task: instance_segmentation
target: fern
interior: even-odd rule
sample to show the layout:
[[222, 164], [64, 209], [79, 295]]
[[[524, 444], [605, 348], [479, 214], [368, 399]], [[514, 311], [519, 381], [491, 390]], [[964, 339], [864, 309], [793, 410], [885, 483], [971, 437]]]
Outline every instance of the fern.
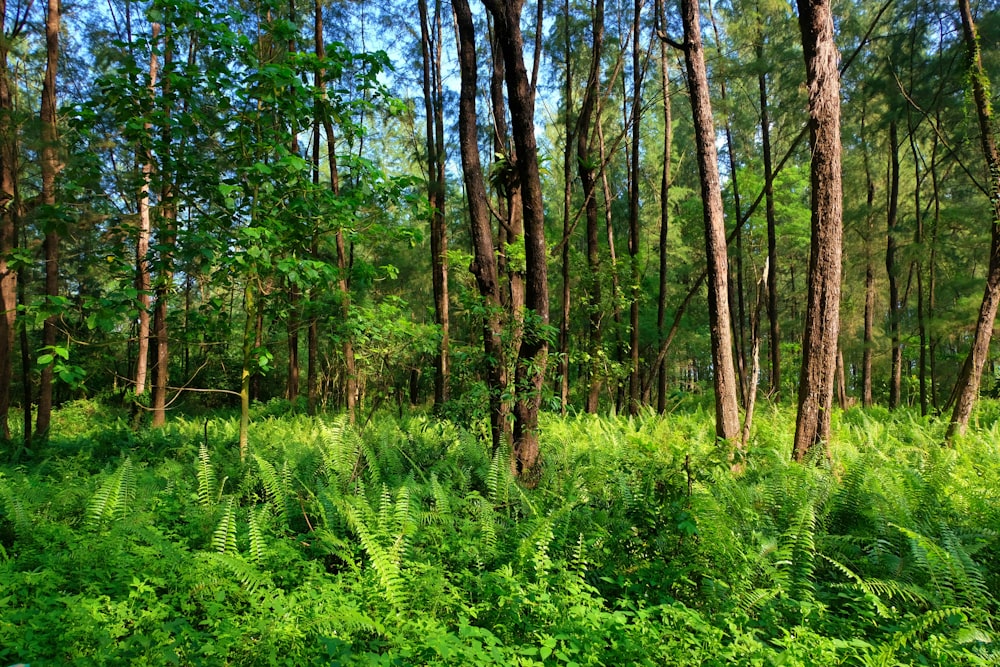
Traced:
[[254, 457], [260, 470], [261, 480], [272, 506], [282, 521], [287, 523], [288, 517], [288, 507], [287, 503], [290, 485], [288, 481], [288, 467], [286, 463], [283, 469], [284, 474], [280, 474], [272, 464], [255, 453]]
[[7, 516], [14, 528], [15, 533], [19, 535], [30, 533], [31, 527], [31, 522], [29, 516], [19, 495], [15, 493], [6, 481], [1, 472], [0, 474], [0, 504], [5, 508], [5, 512]]
[[267, 509], [250, 509], [248, 521], [249, 527], [249, 560], [255, 565], [260, 566], [264, 561], [266, 553], [266, 541], [264, 535], [263, 525], [264, 515]]
[[130, 457], [127, 457], [112, 475], [107, 478], [92, 498], [87, 510], [87, 524], [91, 527], [97, 527], [109, 519], [116, 518], [121, 519], [127, 517], [136, 492], [136, 481], [134, 468]]
[[236, 538], [236, 530], [237, 526], [235, 508], [234, 510], [235, 498], [228, 498], [222, 511], [222, 515], [213, 534], [212, 541], [212, 548], [218, 553], [237, 553]]
[[250, 594], [262, 589], [268, 589], [273, 588], [273, 584], [268, 575], [259, 571], [253, 564], [245, 560], [237, 554], [213, 552], [202, 552], [199, 557], [214, 564], [234, 575], [239, 584], [246, 589]]
[[[218, 499], [216, 494], [218, 485], [214, 469], [207, 444], [203, 442], [199, 449], [197, 469], [198, 493], [199, 504], [205, 509], [210, 510], [214, 507]], [[221, 495], [221, 487], [217, 490]]]

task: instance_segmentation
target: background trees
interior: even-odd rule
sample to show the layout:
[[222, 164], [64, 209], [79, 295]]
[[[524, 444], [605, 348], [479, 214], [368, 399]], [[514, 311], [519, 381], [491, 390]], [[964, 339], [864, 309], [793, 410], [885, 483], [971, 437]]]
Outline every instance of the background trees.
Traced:
[[[823, 368], [841, 358], [842, 400], [918, 406], [930, 414], [977, 394], [963, 363], [976, 340], [984, 391], [994, 391], [996, 373], [983, 335], [994, 318], [978, 313], [994, 227], [971, 222], [991, 219], [991, 178], [981, 145], [989, 130], [972, 109], [989, 106], [991, 90], [968, 94], [969, 51], [954, 8], [944, 2], [853, 3], [838, 16], [844, 169], [805, 142], [809, 106], [801, 64], [812, 52], [780, 38], [797, 18], [784, 4], [714, 3], [705, 37], [705, 99], [724, 119], [725, 142], [708, 130], [700, 144], [716, 148], [721, 198], [713, 215], [713, 257], [726, 248], [730, 270], [707, 275], [703, 194], [693, 165], [699, 141], [687, 94], [696, 79], [657, 38], [682, 33], [679, 8], [623, 1], [471, 5], [266, 2], [111, 2], [106, 9], [5, 2], [0, 50], [0, 286], [0, 422], [13, 405], [44, 420], [50, 383], [53, 403], [96, 393], [135, 403], [137, 420], [163, 421], [170, 406], [233, 405], [283, 397], [301, 409], [343, 408], [362, 421], [381, 408], [436, 401], [443, 415], [465, 420], [489, 417], [496, 447], [511, 437], [523, 468], [535, 461], [537, 410], [549, 408], [636, 412], [644, 403], [666, 410], [678, 393], [709, 393], [724, 376], [724, 355], [743, 360], [734, 390], [718, 391], [724, 436], [735, 437], [736, 400], [749, 400], [749, 339], [759, 277], [768, 268], [761, 388], [773, 398], [818, 390], [815, 414], [828, 414], [826, 380], [811, 379], [813, 335], [841, 313], [840, 335], [825, 340]], [[810, 255], [835, 244], [808, 222], [822, 189], [816, 169], [843, 175], [843, 273], [824, 288], [825, 306], [809, 301]], [[998, 67], [996, 6], [989, 0], [968, 10], [980, 33], [982, 81]], [[709, 315], [724, 304], [734, 315], [714, 356]], [[456, 40], [444, 28], [453, 9], [459, 19]], [[560, 312], [558, 337], [548, 321], [550, 308]], [[59, 40], [58, 67], [45, 46]], [[552, 344], [558, 344], [558, 363], [547, 363]], [[803, 441], [823, 439], [822, 423]]]

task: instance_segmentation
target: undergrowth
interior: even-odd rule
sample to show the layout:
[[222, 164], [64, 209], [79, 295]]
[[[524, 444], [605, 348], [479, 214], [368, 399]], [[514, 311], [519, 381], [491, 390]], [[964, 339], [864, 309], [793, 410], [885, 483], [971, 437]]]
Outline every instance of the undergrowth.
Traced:
[[235, 419], [176, 420], [163, 430], [137, 434], [99, 405], [72, 405], [73, 435], [0, 466], [0, 664], [73, 665], [991, 665], [1000, 664], [996, 639], [1000, 566], [1000, 449], [992, 420], [948, 450], [940, 447], [943, 425], [907, 413], [849, 411], [836, 416], [831, 457], [800, 466], [789, 462], [793, 415], [784, 408], [762, 408], [742, 474], [733, 476], [727, 451], [713, 441], [711, 416], [699, 410], [613, 419], [582, 415], [542, 420], [544, 469], [537, 489], [525, 490], [509, 477], [508, 451], [492, 452], [476, 429], [422, 416], [374, 419], [362, 432], [340, 419], [264, 416], [253, 423], [248, 460], [240, 464]]

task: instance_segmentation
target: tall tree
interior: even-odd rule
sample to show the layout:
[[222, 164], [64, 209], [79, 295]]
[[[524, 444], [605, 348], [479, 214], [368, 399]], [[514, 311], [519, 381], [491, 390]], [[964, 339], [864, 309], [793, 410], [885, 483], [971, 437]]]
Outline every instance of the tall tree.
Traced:
[[[154, 167], [152, 155], [148, 148], [140, 150], [142, 180], [140, 184], [137, 201], [139, 224], [136, 246], [136, 287], [138, 295], [137, 357], [135, 375], [135, 393], [140, 396], [146, 392], [150, 336], [150, 298], [151, 280], [149, 262], [149, 248], [151, 228], [150, 186]], [[158, 58], [155, 48], [150, 55], [148, 94], [154, 100], [158, 74]], [[152, 42], [156, 44], [160, 30], [160, 23], [153, 23], [151, 28], [152, 32]], [[152, 132], [152, 123], [147, 121], [144, 126], [147, 133]]]
[[549, 314], [547, 272], [547, 257], [541, 184], [534, 125], [534, 94], [523, 59], [524, 42], [519, 23], [524, 0], [485, 0], [487, 9], [493, 17], [498, 40], [504, 57], [506, 82], [516, 156], [517, 175], [520, 184], [524, 225], [526, 286], [524, 303], [532, 321], [526, 323], [515, 374], [518, 396], [515, 407], [513, 471], [530, 481], [535, 473], [539, 452], [537, 426], [547, 359]]
[[589, 323], [588, 334], [588, 382], [585, 406], [587, 412], [593, 413], [597, 411], [602, 382], [601, 366], [603, 309], [601, 302], [601, 278], [598, 227], [599, 217], [597, 191], [598, 170], [603, 168], [603, 159], [592, 154], [601, 121], [598, 101], [601, 85], [602, 52], [604, 35], [604, 0], [595, 0], [592, 24], [592, 40], [590, 68], [575, 132], [577, 144], [577, 166], [583, 192], [586, 223], [586, 238], [588, 277], [587, 290]]
[[[41, 202], [49, 211], [44, 240], [45, 278], [45, 294], [49, 301], [47, 306], [51, 309], [59, 292], [59, 249], [60, 239], [55, 211], [56, 201], [56, 176], [60, 169], [58, 137], [56, 89], [56, 79], [59, 56], [60, 0], [48, 0], [45, 17], [46, 67], [43, 83], [40, 115], [42, 145], [40, 155], [42, 181]], [[40, 379], [36, 431], [44, 437], [49, 429], [53, 399], [53, 363], [43, 366]], [[59, 315], [53, 312], [45, 320], [43, 327], [43, 347], [51, 353], [56, 343]]]
[[716, 434], [719, 439], [733, 440], [739, 436], [739, 420], [728, 291], [728, 269], [727, 248], [715, 132], [700, 24], [700, 14], [697, 0], [681, 0], [681, 11], [684, 33], [683, 49], [688, 77], [688, 86], [693, 116], [704, 218], [704, 232], [707, 260], [709, 321], [716, 408]]
[[[10, 45], [21, 33], [27, 20], [27, 8], [20, 14], [8, 15], [7, 0], [0, 0], [0, 312], [0, 393], [0, 435], [5, 441], [11, 436], [8, 419], [9, 413], [11, 384], [13, 376], [13, 350], [16, 327], [18, 272], [9, 259], [17, 243], [17, 212], [20, 205], [17, 187], [17, 165], [18, 153], [13, 97], [8, 60]], [[30, 411], [30, 404], [24, 407]]]
[[[666, 306], [668, 286], [667, 268], [668, 264], [668, 243], [670, 212], [670, 193], [672, 181], [671, 166], [672, 141], [673, 135], [669, 77], [670, 75], [667, 43], [660, 41], [660, 61], [663, 102], [663, 119], [662, 168], [660, 188], [660, 220], [658, 249], [659, 257], [657, 308], [657, 323], [658, 345], [662, 346], [666, 339]], [[662, 362], [659, 362], [659, 369], [657, 373], [657, 411], [661, 413], [666, 410], [667, 374], [663, 368]]]
[[805, 322], [793, 458], [801, 461], [812, 447], [826, 441], [829, 435], [840, 322], [840, 303], [842, 263], [843, 213], [841, 170], [839, 55], [834, 42], [834, 25], [830, 0], [797, 0], [806, 72], [811, 153], [811, 237], [808, 294]]
[[435, 404], [440, 405], [449, 399], [449, 315], [447, 241], [445, 206], [446, 183], [445, 173], [443, 90], [441, 65], [442, 61], [442, 12], [440, 0], [436, 0], [433, 16], [430, 15], [427, 0], [417, 0], [420, 19], [423, 87], [426, 130], [425, 146], [427, 155], [427, 182], [431, 221], [431, 243], [432, 281], [436, 323], [440, 327], [441, 337], [435, 367]]
[[1000, 298], [1000, 157], [995, 139], [989, 78], [984, 67], [977, 27], [972, 15], [969, 0], [958, 0], [973, 100], [976, 108], [981, 145], [989, 177], [989, 190], [992, 208], [990, 255], [986, 286], [975, 329], [972, 346], [956, 383], [954, 408], [946, 436], [949, 441], [965, 432], [979, 389], [982, 372], [988, 354]]
[[896, 263], [899, 186], [900, 169], [898, 132], [896, 120], [892, 119], [889, 126], [887, 209], [887, 237], [885, 261], [889, 291], [889, 306], [888, 319], [891, 344], [891, 363], [889, 387], [889, 409], [898, 408], [901, 400], [902, 376], [902, 348], [900, 334], [900, 315], [902, 309], [898, 285], [899, 271]]
[[502, 338], [502, 302], [500, 281], [492, 235], [489, 206], [478, 145], [476, 100], [478, 69], [476, 55], [475, 29], [468, 0], [453, 0], [452, 4], [456, 19], [459, 60], [461, 78], [459, 108], [459, 142], [473, 245], [474, 259], [470, 267], [484, 303], [483, 332], [484, 355], [487, 367], [492, 442], [495, 452], [503, 443], [506, 425], [506, 402], [503, 395], [506, 389], [506, 363]]

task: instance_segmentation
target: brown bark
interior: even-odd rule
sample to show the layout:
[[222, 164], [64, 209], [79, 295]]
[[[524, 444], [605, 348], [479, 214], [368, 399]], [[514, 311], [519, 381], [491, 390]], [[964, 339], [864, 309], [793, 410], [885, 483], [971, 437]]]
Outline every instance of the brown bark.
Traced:
[[483, 337], [484, 355], [487, 365], [487, 383], [489, 390], [491, 434], [494, 452], [502, 446], [505, 434], [506, 410], [503, 394], [506, 389], [505, 361], [502, 340], [502, 306], [501, 289], [491, 226], [488, 199], [478, 147], [476, 101], [478, 76], [475, 43], [475, 30], [468, 0], [453, 0], [458, 37], [461, 80], [459, 108], [459, 142], [470, 220], [474, 257], [470, 270], [474, 276], [485, 307], [483, 322]]
[[289, 286], [289, 312], [287, 320], [288, 364], [288, 371], [286, 387], [286, 398], [293, 403], [298, 399], [300, 387], [299, 332], [300, 327], [299, 314], [301, 299], [301, 293], [298, 287], [293, 284]]
[[[667, 45], [661, 41], [660, 48], [660, 61], [663, 92], [663, 111], [664, 131], [662, 153], [663, 167], [660, 188], [659, 270], [659, 277], [657, 305], [657, 328], [659, 343], [661, 347], [666, 339], [665, 325], [666, 321], [668, 240], [670, 203], [669, 199], [672, 180], [671, 174], [672, 130], [672, 113], [669, 83], [669, 62]], [[657, 380], [657, 411], [662, 413], [666, 410], [667, 374], [663, 369], [662, 362], [658, 360], [656, 376]]]
[[898, 220], [899, 166], [897, 124], [893, 119], [889, 127], [889, 154], [888, 177], [889, 182], [887, 208], [887, 240], [885, 260], [889, 292], [889, 329], [891, 344], [891, 364], [889, 388], [889, 410], [899, 408], [901, 400], [902, 350], [899, 330], [901, 305], [898, 284], [898, 271], [895, 258], [897, 249], [896, 228]]
[[535, 475], [539, 452], [537, 425], [549, 344], [543, 330], [549, 323], [547, 272], [547, 258], [541, 185], [534, 128], [534, 92], [530, 87], [523, 59], [523, 39], [519, 22], [524, 0], [486, 0], [486, 7], [494, 18], [499, 43], [502, 47], [511, 120], [521, 190], [525, 237], [526, 275], [525, 308], [532, 313], [532, 325], [526, 326], [516, 369], [517, 401], [515, 408], [513, 471], [531, 482]]
[[[42, 179], [41, 202], [43, 206], [52, 207], [56, 205], [56, 176], [61, 167], [59, 163], [56, 90], [56, 78], [59, 55], [60, 0], [48, 0], [45, 25], [46, 41], [46, 70], [43, 82], [40, 119], [42, 144], [40, 158]], [[45, 261], [45, 294], [52, 308], [52, 300], [59, 295], [59, 234], [54, 223], [50, 222], [46, 231], [43, 245]], [[48, 364], [43, 367], [40, 377], [36, 432], [43, 437], [48, 433], [53, 403], [53, 364]], [[44, 321], [42, 341], [44, 349], [51, 350], [56, 343], [59, 316], [53, 313]]]
[[978, 395], [982, 372], [988, 353], [1000, 298], [1000, 159], [993, 129], [993, 119], [988, 76], [983, 66], [977, 29], [972, 16], [969, 0], [958, 0], [964, 38], [966, 46], [971, 85], [979, 125], [981, 145], [989, 174], [991, 203], [991, 239], [988, 274], [983, 298], [977, 321], [972, 345], [956, 384], [954, 407], [946, 438], [950, 443], [954, 437], [964, 434], [976, 399]]
[[826, 442], [829, 436], [840, 319], [839, 313], [842, 264], [842, 203], [839, 74], [837, 67], [838, 53], [834, 43], [833, 21], [830, 0], [797, 0], [807, 78], [810, 141], [812, 149], [811, 172], [811, 243], [808, 298], [802, 349], [803, 353], [793, 454], [794, 460], [802, 460], [812, 447]]
[[[171, 112], [169, 76], [163, 76], [161, 83], [161, 96], [163, 100], [163, 114], [164, 118], [161, 139], [163, 153], [160, 157], [161, 187], [158, 210], [158, 221], [159, 241], [163, 249], [159, 261], [154, 298], [153, 333], [156, 343], [154, 374], [152, 389], [152, 426], [159, 427], [165, 425], [166, 396], [169, 379], [169, 347], [167, 318], [169, 297], [173, 275], [172, 266], [173, 262], [172, 251], [175, 242], [176, 224], [176, 211], [175, 193], [172, 181], [174, 167], [171, 152], [172, 133], [170, 121]], [[170, 72], [173, 59], [173, 41], [168, 29], [165, 33], [163, 45], [163, 71]]]
[[875, 303], [876, 299], [874, 266], [871, 254], [871, 247], [874, 231], [874, 211], [875, 185], [872, 178], [865, 138], [865, 111], [863, 107], [861, 121], [863, 161], [866, 181], [867, 198], [865, 250], [866, 260], [864, 327], [862, 369], [862, 406], [868, 408], [873, 405], [872, 382], [872, 365]]
[[[746, 336], [745, 325], [746, 318], [744, 295], [743, 246], [743, 221], [737, 165], [730, 113], [725, 113], [724, 131], [730, 183], [732, 188], [735, 219], [735, 260], [729, 287], [730, 312], [736, 311], [736, 316], [731, 319], [734, 342], [736, 371], [739, 382], [738, 386], [745, 403], [748, 393], [745, 347]], [[724, 64], [724, 55], [711, 0], [708, 5], [710, 23], [714, 33], [718, 62]], [[716, 71], [715, 77], [719, 79], [720, 100], [723, 106], [727, 106], [727, 92], [725, 72]]]
[[[10, 395], [13, 373], [13, 354], [16, 325], [18, 273], [9, 263], [10, 256], [17, 243], [16, 213], [20, 204], [17, 189], [17, 166], [18, 152], [15, 123], [13, 117], [14, 107], [8, 67], [9, 42], [23, 29], [26, 16], [14, 16], [8, 25], [7, 0], [0, 0], [0, 312], [0, 392], [0, 435], [5, 441], [10, 439], [9, 417]], [[23, 408], [30, 414], [31, 406], [29, 400]]]
[[431, 248], [432, 284], [436, 323], [440, 329], [441, 341], [436, 355], [435, 372], [435, 404], [440, 406], [449, 399], [449, 325], [447, 239], [445, 213], [445, 175], [444, 130], [441, 65], [441, 2], [436, 0], [433, 21], [429, 13], [427, 0], [418, 0], [421, 29], [421, 40], [423, 87], [426, 128], [427, 174], [428, 200], [431, 211]]
[[[767, 264], [768, 274], [766, 279], [767, 293], [767, 311], [769, 327], [770, 393], [776, 402], [781, 400], [781, 379], [780, 324], [778, 311], [776, 214], [773, 188], [774, 176], [770, 135], [770, 125], [769, 100], [766, 73], [762, 68], [758, 74], [758, 83], [761, 117], [761, 144], [764, 173], [764, 189], [768, 252]], [[757, 59], [763, 61], [763, 36], [757, 46]]]
[[[573, 80], [571, 32], [567, 24], [564, 30], [564, 70], [565, 74], [564, 101], [566, 110], [565, 117], [565, 139], [563, 173], [564, 186], [563, 197], [563, 237], [560, 243], [561, 263], [561, 313], [559, 337], [559, 352], [558, 369], [561, 413], [566, 415], [569, 398], [569, 335], [571, 296], [570, 275], [570, 239], [574, 226], [571, 219], [572, 197], [572, 188], [575, 130], [570, 113], [573, 108]], [[564, 16], [570, 16], [569, 0], [564, 1]]]
[[723, 207], [708, 81], [700, 28], [697, 0], [681, 0], [681, 8], [685, 39], [684, 47], [695, 132], [703, 204], [708, 276], [708, 298], [716, 411], [716, 434], [719, 439], [731, 440], [739, 436], [739, 420], [728, 295], [728, 267]]
[[640, 238], [639, 212], [640, 158], [640, 137], [642, 105], [642, 88], [644, 68], [642, 64], [640, 47], [642, 0], [634, 0], [633, 9], [632, 38], [632, 73], [633, 79], [631, 121], [632, 127], [629, 181], [629, 237], [628, 246], [630, 261], [630, 275], [631, 285], [630, 296], [629, 341], [630, 363], [628, 413], [633, 416], [638, 413], [641, 396], [641, 386], [639, 368], [639, 313], [641, 290], [641, 279], [638, 253]]
[[[342, 346], [345, 375], [345, 403], [348, 420], [352, 425], [355, 421], [358, 396], [358, 386], [355, 356], [352, 337], [345, 335]], [[336, 259], [338, 272], [337, 287], [340, 294], [341, 315], [346, 323], [350, 315], [350, 294], [348, 282], [349, 264], [343, 229], [337, 227], [335, 234]], [[325, 135], [330, 175], [330, 189], [336, 195], [340, 194], [340, 185], [336, 152], [336, 137], [330, 115], [324, 111], [320, 114]], [[321, 59], [325, 57], [325, 48], [319, 14], [320, 7], [317, 1], [316, 8], [317, 14], [315, 36], [317, 57]]]
[[578, 175], [581, 181], [585, 212], [588, 277], [586, 281], [589, 324], [587, 335], [588, 341], [587, 387], [585, 410], [590, 413], [597, 412], [602, 382], [602, 332], [603, 310], [601, 302], [601, 277], [598, 230], [599, 215], [597, 195], [597, 176], [601, 161], [592, 154], [596, 138], [596, 128], [601, 124], [600, 114], [595, 115], [600, 88], [600, 77], [604, 30], [604, 0], [596, 0], [592, 22], [591, 62], [576, 129]]
[[[141, 156], [142, 183], [139, 188], [138, 201], [139, 227], [137, 237], [136, 260], [136, 287], [138, 294], [137, 358], [135, 376], [135, 392], [137, 396], [146, 393], [150, 338], [151, 275], [148, 259], [151, 228], [150, 197], [150, 184], [153, 171], [153, 157], [147, 148]], [[155, 97], [158, 72], [158, 56], [154, 50], [150, 58], [148, 92], [151, 98]], [[159, 38], [160, 24], [152, 23], [152, 38], [154, 42]], [[147, 133], [151, 132], [153, 124], [146, 122], [145, 127]]]

